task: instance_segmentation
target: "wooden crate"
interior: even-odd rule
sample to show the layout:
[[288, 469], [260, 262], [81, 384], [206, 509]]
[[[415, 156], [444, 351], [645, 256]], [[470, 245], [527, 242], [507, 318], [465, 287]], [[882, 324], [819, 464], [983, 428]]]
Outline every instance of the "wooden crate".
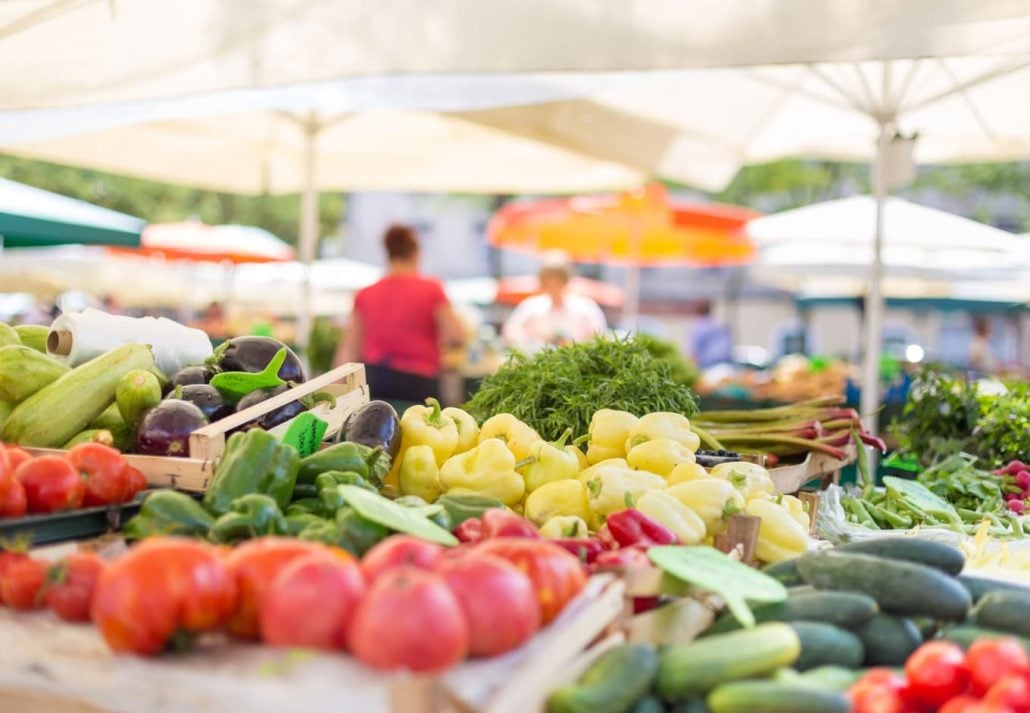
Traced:
[[520, 713], [542, 710], [548, 692], [561, 682], [568, 667], [606, 630], [621, 612], [624, 584], [615, 577], [604, 575], [591, 577], [584, 592], [551, 624], [520, 649], [498, 658], [466, 662], [439, 676], [388, 675], [368, 669], [347, 655], [288, 650], [217, 641], [188, 654], [146, 658], [112, 655], [93, 626], [63, 623], [48, 612], [0, 612], [0, 711], [14, 713], [18, 711], [89, 713], [136, 710], [152, 713], [212, 713], [224, 711], [256, 713], [336, 713], [343, 710], [370, 713]]
[[[327, 437], [335, 435], [341, 428], [348, 414], [369, 400], [369, 393], [363, 364], [352, 363], [344, 365], [242, 411], [210, 424], [192, 433], [189, 445], [189, 457], [172, 457], [125, 454], [129, 463], [143, 472], [151, 486], [166, 486], [193, 492], [204, 492], [212, 478], [215, 465], [224, 450], [227, 434], [233, 429], [304, 396], [320, 392], [330, 393], [336, 400], [335, 406], [325, 402], [318, 403], [310, 412], [328, 422]], [[288, 424], [282, 424], [270, 432], [281, 435], [288, 428]], [[51, 449], [28, 449], [35, 453], [58, 452]]]
[[776, 492], [790, 494], [796, 493], [808, 483], [816, 480], [820, 480], [820, 489], [824, 489], [829, 483], [838, 483], [841, 469], [855, 461], [857, 453], [855, 444], [848, 444], [844, 449], [847, 457], [842, 461], [825, 454], [811, 451], [802, 462], [798, 464], [770, 468], [769, 472], [776, 487]]

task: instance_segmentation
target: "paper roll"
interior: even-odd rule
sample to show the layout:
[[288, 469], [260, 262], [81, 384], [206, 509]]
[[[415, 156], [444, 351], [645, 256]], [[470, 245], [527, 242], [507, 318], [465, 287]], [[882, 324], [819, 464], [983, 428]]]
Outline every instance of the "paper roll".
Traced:
[[62, 314], [52, 323], [46, 349], [52, 356], [73, 367], [85, 362], [126, 343], [148, 344], [152, 347], [157, 367], [169, 377], [184, 366], [201, 363], [213, 353], [211, 341], [203, 330], [190, 328], [166, 318], [135, 318], [113, 315], [91, 308], [80, 312]]

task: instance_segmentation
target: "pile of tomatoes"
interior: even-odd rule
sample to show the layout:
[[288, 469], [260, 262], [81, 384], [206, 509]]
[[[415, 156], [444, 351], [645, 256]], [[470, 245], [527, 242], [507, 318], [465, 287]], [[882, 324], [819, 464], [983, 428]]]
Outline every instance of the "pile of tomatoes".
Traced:
[[46, 455], [34, 457], [22, 448], [0, 445], [0, 517], [20, 517], [27, 514], [52, 513], [84, 507], [103, 506], [129, 502], [140, 491], [147, 487], [145, 476], [137, 469], [130, 466], [120, 451], [98, 443], [84, 443], [74, 447], [62, 455]]
[[931, 711], [942, 713], [1030, 713], [1030, 658], [1018, 639], [1009, 638], [979, 639], [965, 652], [957, 644], [941, 640], [928, 642], [919, 647], [907, 660], [903, 674], [884, 668], [870, 669], [849, 691], [855, 713], [920, 713]]

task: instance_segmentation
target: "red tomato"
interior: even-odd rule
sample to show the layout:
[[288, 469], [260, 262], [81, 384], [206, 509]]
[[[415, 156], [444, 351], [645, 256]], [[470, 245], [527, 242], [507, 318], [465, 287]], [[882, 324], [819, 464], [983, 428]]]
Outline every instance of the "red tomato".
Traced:
[[145, 490], [150, 486], [143, 472], [137, 468], [131, 466], [127, 466], [126, 471], [128, 476], [129, 486], [129, 490], [126, 501], [131, 501], [138, 492]]
[[27, 500], [24, 487], [11, 471], [0, 472], [0, 517], [22, 517], [27, 511]]
[[324, 554], [333, 551], [319, 543], [286, 538], [264, 537], [245, 542], [234, 549], [225, 559], [226, 565], [237, 582], [239, 594], [238, 603], [227, 624], [228, 633], [245, 638], [258, 638], [260, 631], [260, 613], [264, 597], [279, 573], [292, 561], [302, 556], [314, 553]]
[[964, 694], [952, 699], [938, 709], [938, 713], [1014, 713], [1012, 709], [1006, 706], [981, 700], [971, 695]]
[[1000, 678], [991, 686], [984, 697], [984, 702], [1009, 708], [1014, 713], [1030, 713], [1030, 682], [1025, 675], [1015, 675], [1011, 674]]
[[540, 611], [533, 586], [528, 577], [508, 561], [492, 555], [473, 552], [462, 558], [446, 562], [440, 572], [449, 588], [460, 604], [469, 628], [469, 654], [473, 656], [494, 656], [518, 647], [531, 638], [540, 625]]
[[16, 446], [7, 445], [3, 447], [8, 457], [10, 471], [13, 472], [25, 462], [32, 460], [33, 456], [28, 451]]
[[105, 566], [105, 562], [93, 552], [77, 552], [70, 555], [63, 561], [51, 566], [48, 571], [44, 598], [47, 605], [62, 619], [68, 621], [88, 621], [93, 596], [97, 581]]
[[969, 683], [969, 673], [964, 664], [964, 654], [961, 648], [954, 643], [942, 641], [931, 641], [920, 646], [907, 660], [905, 670], [913, 700], [922, 706], [933, 707], [939, 706], [965, 692]]
[[7, 566], [0, 581], [0, 597], [6, 605], [15, 609], [26, 610], [43, 606], [43, 595], [42, 590], [47, 576], [47, 564], [43, 561], [31, 559], [26, 557]]
[[405, 669], [416, 672], [432, 672], [445, 670], [465, 658], [469, 645], [469, 631], [460, 604], [439, 575], [411, 566], [402, 566], [383, 573], [372, 586], [357, 610], [349, 635], [349, 647], [356, 657], [367, 665], [384, 670]]
[[98, 579], [91, 609], [91, 618], [113, 651], [148, 655], [159, 653], [179, 632], [196, 633], [218, 629], [234, 609], [237, 597], [236, 582], [214, 549], [198, 541], [177, 537], [155, 537], [146, 540], [106, 567]]
[[523, 517], [501, 508], [492, 508], [485, 511], [481, 517], [482, 526], [481, 533], [481, 539], [490, 539], [500, 537], [519, 537], [533, 539], [541, 539], [539, 532], [533, 524]]
[[130, 479], [127, 470], [128, 465], [124, 457], [118, 450], [99, 443], [91, 442], [77, 445], [68, 451], [65, 458], [78, 472], [86, 486], [83, 504], [87, 506], [97, 506], [121, 503], [130, 499]]
[[339, 555], [330, 552], [309, 554], [296, 558], [282, 569], [263, 599], [260, 612], [261, 638], [269, 645], [283, 647], [307, 647], [327, 649], [340, 649], [345, 646], [354, 615], [365, 592], [365, 582], [356, 561], [350, 554], [342, 551]]
[[1025, 675], [1030, 669], [1030, 659], [1022, 645], [1014, 637], [994, 639], [981, 639], [974, 642], [966, 652], [965, 661], [966, 668], [969, 670], [973, 693], [981, 696], [998, 680], [1010, 674]]
[[398, 566], [409, 565], [428, 570], [437, 570], [443, 559], [443, 547], [411, 536], [401, 535], [393, 535], [377, 544], [368, 551], [361, 560], [361, 570], [368, 582], [373, 583], [382, 573]]
[[52, 454], [35, 458], [24, 463], [14, 472], [24, 487], [29, 512], [38, 513], [55, 512], [77, 508], [82, 504], [85, 492], [85, 485], [73, 466], [64, 458]]
[[875, 668], [870, 670], [859, 679], [848, 691], [848, 695], [853, 705], [853, 713], [905, 713], [906, 709], [902, 696], [902, 691], [906, 685], [906, 679], [887, 668]]
[[573, 599], [585, 586], [586, 576], [578, 559], [564, 549], [546, 542], [520, 538], [497, 538], [484, 541], [476, 546], [474, 551], [496, 555], [511, 562], [528, 576], [535, 589], [541, 612], [541, 624], [546, 625], [556, 617], [569, 601]]

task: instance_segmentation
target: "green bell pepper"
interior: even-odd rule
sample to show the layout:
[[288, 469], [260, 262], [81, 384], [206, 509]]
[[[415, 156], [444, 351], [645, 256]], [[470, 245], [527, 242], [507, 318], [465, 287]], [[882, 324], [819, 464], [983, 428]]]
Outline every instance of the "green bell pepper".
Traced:
[[313, 522], [298, 535], [302, 539], [318, 541], [328, 545], [341, 547], [357, 557], [361, 556], [377, 543], [387, 537], [391, 533], [387, 528], [364, 518], [350, 507], [344, 507], [337, 512], [334, 520], [323, 520], [317, 523]]
[[296, 482], [299, 465], [299, 457], [295, 449], [281, 443], [271, 434], [258, 428], [230, 436], [215, 472], [214, 477], [204, 497], [204, 505], [207, 510], [217, 515], [228, 513], [233, 503], [242, 496], [253, 494], [268, 495], [282, 511], [290, 503]]
[[312, 526], [319, 525], [327, 521], [316, 515], [309, 513], [298, 513], [296, 514], [288, 514], [285, 518], [285, 534], [292, 537], [296, 537], [300, 535], [307, 529]]
[[285, 534], [287, 529], [286, 521], [276, 501], [268, 495], [252, 493], [243, 496], [234, 501], [229, 512], [222, 515], [215, 522], [210, 532], [211, 539], [220, 543], [230, 543], [259, 536]]
[[330, 488], [340, 485], [355, 485], [370, 491], [379, 492], [373, 487], [358, 473], [351, 471], [338, 471], [334, 470], [322, 473], [317, 476], [315, 482], [316, 491], [319, 493], [324, 490]]
[[322, 501], [316, 497], [306, 498], [292, 502], [287, 508], [285, 512], [286, 516], [290, 516], [302, 514], [309, 514], [321, 517], [324, 515]]
[[317, 497], [317, 487], [313, 484], [297, 484], [294, 489], [292, 496], [292, 500], [295, 502], [303, 499]]
[[504, 503], [498, 499], [484, 496], [472, 495], [442, 495], [434, 503], [442, 505], [451, 518], [451, 529], [458, 526], [466, 520], [481, 517], [486, 510], [494, 508], [505, 508]]
[[363, 478], [367, 478], [370, 472], [369, 467], [370, 461], [378, 459], [377, 449], [373, 449], [360, 444], [345, 442], [323, 449], [306, 457], [301, 460], [296, 483], [303, 484], [314, 484], [317, 476], [322, 473], [329, 471], [348, 471], [355, 472]]
[[158, 490], [147, 496], [136, 515], [126, 522], [123, 527], [123, 534], [127, 540], [142, 539], [146, 537], [164, 535], [180, 535], [206, 537], [215, 520], [195, 499], [181, 492], [170, 490]]

